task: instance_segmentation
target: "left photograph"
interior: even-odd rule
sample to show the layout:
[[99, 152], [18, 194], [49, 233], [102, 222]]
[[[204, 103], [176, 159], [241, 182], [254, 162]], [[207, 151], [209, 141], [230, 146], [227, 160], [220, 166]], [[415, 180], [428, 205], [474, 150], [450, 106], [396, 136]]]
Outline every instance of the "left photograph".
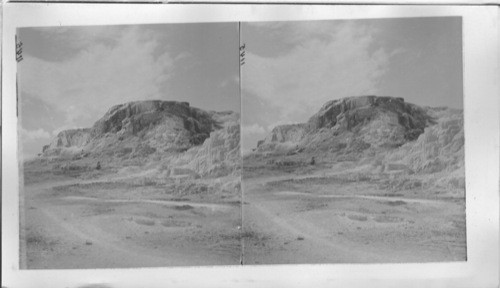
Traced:
[[17, 81], [20, 188], [20, 269], [71, 269], [218, 265], [240, 265], [242, 251], [241, 186], [239, 67], [239, 46], [238, 23], [185, 23], [175, 24], [19, 28], [17, 32], [18, 62]]

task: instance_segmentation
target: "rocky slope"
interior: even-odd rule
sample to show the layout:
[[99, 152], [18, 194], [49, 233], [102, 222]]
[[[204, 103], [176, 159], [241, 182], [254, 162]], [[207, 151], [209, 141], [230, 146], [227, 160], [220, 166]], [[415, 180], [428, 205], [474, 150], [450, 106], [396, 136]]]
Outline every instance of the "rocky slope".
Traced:
[[441, 171], [445, 171], [449, 172], [457, 170], [463, 170], [464, 162], [464, 128], [463, 114], [461, 110], [457, 110], [445, 108], [435, 108], [427, 110], [429, 115], [434, 118], [437, 123], [429, 127], [414, 141], [409, 142], [402, 146], [391, 154], [389, 159], [393, 161], [399, 161], [406, 164], [412, 171], [432, 173]]
[[164, 166], [169, 167], [169, 173], [190, 170], [180, 174], [188, 174], [207, 175], [222, 171], [227, 174], [232, 172], [239, 167], [239, 114], [232, 112], [222, 112], [206, 111], [192, 107], [187, 102], [165, 101], [158, 101], [138, 101], [114, 106], [90, 128], [67, 130], [61, 132], [53, 139], [51, 143], [43, 148], [43, 156], [56, 158], [67, 157], [74, 159], [93, 158], [117, 164], [122, 163], [160, 163]]
[[308, 159], [315, 157], [321, 160], [333, 162], [344, 161], [370, 161], [382, 163], [382, 167], [377, 167], [384, 171], [391, 170], [430, 173], [445, 171], [462, 171], [464, 163], [463, 111], [446, 108], [438, 108], [422, 107], [405, 102], [403, 98], [368, 96], [342, 98], [328, 102], [305, 123], [276, 126], [265, 139], [259, 142], [254, 155], [275, 155], [283, 157]]
[[225, 175], [239, 170], [241, 165], [240, 142], [240, 128], [239, 115], [232, 113], [219, 113], [214, 115], [215, 120], [223, 126], [220, 129], [214, 130], [202, 145], [196, 146], [177, 156], [174, 162], [175, 164], [197, 172], [201, 176], [211, 175], [214, 176]]
[[67, 147], [80, 147], [85, 145], [89, 142], [90, 138], [90, 129], [72, 129], [70, 130], [66, 130], [62, 131], [54, 138], [50, 144], [43, 147], [43, 153], [54, 153], [57, 148]]
[[347, 145], [354, 146], [358, 148], [381, 147], [396, 147], [416, 139], [433, 120], [423, 108], [405, 102], [403, 98], [366, 96], [339, 99], [327, 102], [319, 111], [309, 119], [307, 123], [279, 126], [273, 129], [271, 133], [258, 147], [259, 151], [272, 150], [279, 146], [283, 147], [288, 144], [301, 146], [308, 150], [318, 148], [323, 149], [327, 146], [331, 147]]

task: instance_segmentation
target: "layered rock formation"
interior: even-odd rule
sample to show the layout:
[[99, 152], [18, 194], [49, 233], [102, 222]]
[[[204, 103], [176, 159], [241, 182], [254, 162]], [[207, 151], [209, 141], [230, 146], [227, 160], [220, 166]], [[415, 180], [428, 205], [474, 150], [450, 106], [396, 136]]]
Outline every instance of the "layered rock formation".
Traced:
[[62, 148], [77, 147], [82, 147], [88, 144], [90, 139], [90, 129], [86, 128], [87, 129], [73, 129], [61, 131], [52, 141], [49, 145], [45, 145], [43, 148], [43, 153], [48, 154], [57, 154]]
[[457, 170], [463, 169], [464, 165], [464, 124], [462, 111], [451, 109], [429, 109], [428, 113], [435, 119], [437, 123], [427, 128], [416, 141], [408, 142], [393, 153], [388, 158], [394, 161], [398, 161], [406, 164], [412, 171], [432, 173], [445, 170], [449, 172]]
[[398, 147], [409, 141], [417, 139], [419, 135], [423, 133], [425, 128], [434, 122], [424, 108], [405, 102], [403, 98], [367, 96], [359, 97], [350, 97], [327, 102], [322, 108], [305, 123], [279, 126], [273, 129], [269, 136], [259, 144], [258, 150], [262, 151], [276, 149], [278, 143], [284, 146], [300, 146], [307, 150], [316, 149], [328, 149], [337, 147], [348, 146], [358, 150], [363, 150], [370, 147]]
[[240, 126], [239, 115], [234, 113], [219, 113], [214, 115], [217, 122], [222, 123], [222, 128], [214, 131], [210, 135], [202, 145], [193, 148], [180, 155], [174, 163], [176, 165], [180, 165], [198, 173], [199, 175], [204, 176], [208, 175], [217, 176], [230, 174], [235, 172], [239, 172], [241, 164], [240, 143]]
[[56, 154], [65, 148], [79, 148], [99, 152], [109, 146], [114, 146], [119, 141], [135, 139], [156, 150], [171, 150], [175, 151], [188, 149], [193, 146], [201, 144], [218, 125], [212, 117], [215, 112], [207, 112], [197, 108], [191, 108], [187, 102], [163, 101], [138, 101], [119, 105], [113, 107], [90, 128], [61, 131], [58, 135], [45, 150], [45, 154]]
[[290, 156], [299, 161], [306, 161], [312, 157], [329, 161], [360, 161], [377, 163], [377, 171], [419, 173], [434, 173], [444, 171], [457, 174], [455, 178], [463, 180], [464, 150], [463, 112], [459, 109], [421, 107], [405, 102], [403, 98], [366, 96], [339, 99], [327, 102], [322, 108], [305, 123], [279, 126], [273, 129], [269, 135], [259, 143], [256, 152], [265, 155], [275, 154], [280, 157]]
[[293, 142], [297, 142], [301, 140], [305, 135], [308, 130], [307, 124], [292, 124], [290, 125], [282, 125], [275, 127], [272, 131], [264, 140], [260, 142], [258, 146], [269, 143], [278, 142], [280, 143], [289, 141]]
[[190, 169], [201, 175], [207, 175], [222, 170], [228, 173], [239, 167], [239, 114], [232, 112], [222, 112], [206, 111], [191, 107], [188, 102], [160, 101], [138, 101], [114, 106], [90, 128], [67, 130], [60, 132], [49, 145], [45, 146], [43, 150], [43, 156], [56, 156], [71, 155], [77, 159], [84, 157], [92, 157], [105, 159], [116, 162], [125, 161], [133, 159], [172, 163], [172, 169]]

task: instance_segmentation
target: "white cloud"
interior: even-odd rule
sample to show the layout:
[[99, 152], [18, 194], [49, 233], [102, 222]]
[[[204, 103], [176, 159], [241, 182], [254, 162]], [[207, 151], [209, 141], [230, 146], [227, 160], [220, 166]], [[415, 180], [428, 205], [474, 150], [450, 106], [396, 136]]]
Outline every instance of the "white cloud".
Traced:
[[262, 134], [266, 133], [266, 130], [261, 126], [256, 123], [255, 123], [251, 125], [245, 125], [241, 127], [242, 133], [247, 135], [250, 134]]
[[87, 127], [76, 127], [72, 125], [62, 125], [64, 126], [60, 126], [54, 129], [51, 134], [51, 137], [55, 137], [61, 132], [65, 130], [74, 129], [85, 128], [89, 128]]
[[239, 83], [239, 79], [238, 75], [234, 75], [233, 77], [229, 77], [221, 82], [219, 86], [220, 88], [224, 88], [229, 86], [230, 85], [238, 85]]
[[[306, 23], [302, 30], [296, 32], [292, 37], [301, 41], [285, 54], [271, 59], [247, 52], [247, 60], [242, 73], [242, 87], [280, 111], [273, 121], [285, 123], [306, 121], [308, 117], [315, 113], [326, 101], [343, 97], [364, 94], [376, 94], [379, 79], [385, 72], [388, 64], [389, 56], [384, 50], [370, 51], [370, 46], [373, 42], [373, 31], [368, 27], [356, 25], [352, 22], [342, 23], [334, 29], [320, 29], [319, 23], [310, 24]], [[325, 37], [312, 37], [306, 38], [306, 32], [315, 30], [323, 33]]]
[[[99, 41], [87, 46], [74, 57], [62, 62], [50, 62], [27, 55], [20, 65], [20, 89], [57, 107], [66, 112], [66, 121], [63, 125], [75, 126], [90, 125], [113, 105], [129, 101], [160, 98], [174, 65], [174, 61], [167, 52], [154, 58], [155, 49], [159, 48], [153, 33], [146, 33], [137, 27], [118, 30], [113, 29], [116, 35], [103, 34], [117, 39], [113, 45], [106, 45]], [[83, 35], [87, 39], [90, 35]]]
[[20, 128], [21, 138], [23, 141], [27, 141], [31, 142], [35, 141], [46, 140], [50, 139], [50, 133], [40, 128], [36, 130], [27, 130], [23, 128]]
[[294, 122], [288, 121], [282, 118], [277, 121], [273, 122], [269, 124], [268, 124], [267, 128], [270, 132], [271, 131], [276, 127], [281, 125], [290, 124], [296, 124], [296, 122]]

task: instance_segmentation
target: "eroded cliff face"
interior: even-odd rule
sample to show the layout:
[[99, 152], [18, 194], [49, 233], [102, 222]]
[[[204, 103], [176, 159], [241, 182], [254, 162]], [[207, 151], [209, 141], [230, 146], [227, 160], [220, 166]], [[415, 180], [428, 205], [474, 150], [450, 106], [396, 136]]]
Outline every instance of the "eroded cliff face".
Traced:
[[197, 145], [203, 142], [214, 128], [216, 124], [212, 118], [210, 113], [197, 108], [191, 108], [187, 102], [163, 101], [139, 101], [118, 105], [113, 107], [100, 119], [92, 126], [91, 133], [94, 138], [102, 137], [108, 133], [115, 134], [120, 137], [125, 137], [136, 136], [140, 133], [149, 132], [159, 142], [169, 143], [178, 146], [179, 149], [188, 148], [193, 145]]
[[56, 154], [64, 148], [78, 148], [94, 153], [102, 153], [107, 154], [107, 148], [134, 148], [140, 142], [143, 146], [147, 146], [154, 150], [163, 151], [179, 151], [186, 150], [193, 146], [202, 144], [215, 128], [217, 124], [212, 117], [213, 113], [190, 107], [188, 103], [171, 101], [138, 101], [114, 106], [90, 128], [67, 130], [60, 132], [45, 150], [44, 154]]
[[269, 135], [260, 144], [270, 143], [277, 142], [281, 143], [286, 142], [299, 142], [305, 135], [308, 129], [307, 124], [290, 124], [288, 125], [282, 125], [275, 127]]
[[202, 145], [194, 147], [183, 154], [180, 154], [176, 161], [172, 162], [176, 165], [181, 165], [197, 173], [202, 176], [210, 175], [215, 176], [231, 174], [240, 172], [241, 163], [240, 144], [240, 118], [238, 113], [216, 113], [213, 118], [223, 126], [220, 129], [213, 131]]
[[417, 139], [419, 135], [423, 133], [425, 128], [433, 123], [432, 117], [428, 115], [424, 108], [405, 102], [403, 98], [369, 96], [351, 97], [327, 102], [322, 108], [305, 123], [299, 124], [278, 126], [260, 143], [258, 150], [263, 151], [276, 148], [278, 142], [310, 150], [314, 147], [326, 150], [328, 146], [332, 147], [346, 145], [356, 145], [361, 147], [398, 147], [409, 141]]
[[139, 101], [118, 105], [113, 107], [90, 128], [61, 131], [50, 144], [43, 149], [43, 156], [71, 156], [76, 159], [91, 157], [114, 163], [161, 163], [175, 173], [182, 170], [197, 175], [213, 175], [232, 173], [240, 167], [240, 137], [239, 114], [232, 112], [220, 112], [206, 111], [196, 108], [190, 107], [189, 103], [170, 101]]
[[464, 163], [464, 142], [465, 144], [463, 114], [461, 110], [451, 109], [435, 109], [429, 108], [428, 113], [434, 118], [437, 123], [425, 129], [425, 130], [416, 141], [409, 142], [402, 146], [389, 157], [392, 161], [398, 161], [406, 164], [412, 171], [432, 173], [445, 170], [449, 172], [459, 170], [463, 173]]
[[62, 150], [67, 149], [71, 149], [73, 150], [82, 148], [89, 143], [90, 139], [90, 129], [71, 129], [62, 131], [53, 139], [49, 145], [44, 146], [42, 151], [44, 155], [58, 155]]
[[51, 143], [51, 146], [58, 147], [67, 147], [76, 146], [80, 147], [86, 145], [90, 139], [90, 129], [73, 129], [69, 130], [61, 131], [57, 136]]
[[291, 163], [308, 163], [313, 156], [320, 161], [331, 163], [347, 161], [353, 162], [372, 163], [374, 171], [393, 173], [446, 173], [446, 177], [440, 178], [448, 185], [464, 187], [464, 126], [463, 111], [444, 107], [438, 108], [422, 107], [405, 102], [403, 98], [367, 96], [361, 96], [329, 101], [305, 123], [299, 124], [278, 126], [263, 140], [259, 144], [252, 159], [274, 157], [281, 161], [286, 158]]

